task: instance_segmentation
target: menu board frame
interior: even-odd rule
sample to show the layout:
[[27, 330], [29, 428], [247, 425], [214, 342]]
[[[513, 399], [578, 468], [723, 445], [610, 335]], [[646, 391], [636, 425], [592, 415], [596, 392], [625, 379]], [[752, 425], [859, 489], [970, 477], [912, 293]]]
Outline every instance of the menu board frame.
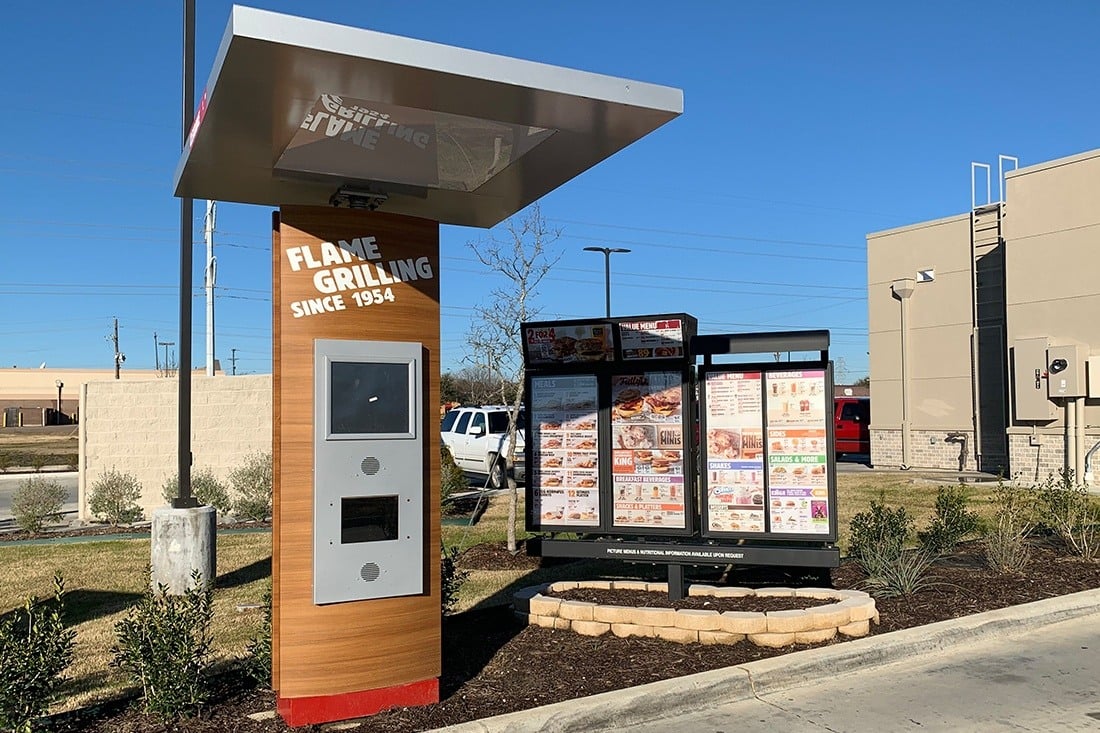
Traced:
[[[831, 362], [800, 361], [796, 362], [760, 362], [701, 366], [698, 370], [700, 438], [699, 443], [699, 496], [702, 538], [791, 540], [831, 543], [838, 539], [835, 443], [835, 426], [833, 416], [833, 371]], [[784, 464], [786, 443], [788, 433], [799, 433], [801, 426], [769, 425], [769, 406], [773, 407], [773, 416], [779, 414], [780, 395], [767, 395], [768, 376], [773, 375], [773, 382], [778, 382], [777, 375], [793, 375], [802, 372], [821, 372], [823, 376], [822, 397], [824, 401], [823, 429], [824, 433], [824, 464], [819, 459], [823, 448], [816, 446], [800, 448], [804, 455], [790, 458], [796, 467], [813, 469], [822, 464], [825, 470], [825, 504], [795, 495], [799, 491], [785, 487], [776, 487], [776, 496], [772, 494], [774, 471]], [[759, 453], [746, 458], [739, 451], [726, 455], [709, 455], [710, 441], [721, 447], [729, 442], [721, 433], [734, 432], [714, 419], [708, 406], [708, 376], [717, 375], [743, 375], [751, 381], [755, 377], [759, 398], [759, 416], [752, 412], [742, 416], [744, 429], [758, 430], [762, 440]], [[816, 531], [774, 531], [773, 517], [778, 520], [788, 512], [803, 512], [827, 512], [828, 533]], [[745, 493], [748, 500], [730, 516], [747, 517], [747, 521], [727, 522], [724, 515], [711, 514], [712, 486], [716, 492]], [[720, 472], [709, 467], [729, 468], [738, 477], [733, 484]], [[808, 423], [807, 434], [818, 435], [816, 424]], [[785, 408], [792, 409], [790, 394], [782, 396]], [[797, 395], [793, 402], [795, 409], [800, 407], [805, 395]], [[725, 463], [723, 459], [734, 455], [745, 461]], [[760, 497], [754, 488], [736, 484], [747, 482], [759, 487]], [[755, 510], [757, 499], [763, 499], [761, 510]], [[787, 502], [797, 506], [793, 509], [786, 509]], [[773, 503], [779, 501], [780, 509], [773, 509]], [[731, 529], [734, 524], [742, 525], [742, 529]]]
[[[626, 537], [656, 536], [687, 537], [697, 534], [696, 480], [694, 442], [691, 433], [696, 422], [694, 368], [663, 363], [646, 365], [614, 365], [610, 363], [598, 370], [564, 372], [560, 370], [528, 373], [525, 378], [525, 409], [527, 417], [528, 446], [525, 452], [525, 523], [527, 531], [594, 533]], [[624, 488], [623, 473], [614, 471], [614, 382], [654, 373], [674, 374], [680, 391], [680, 422], [662, 418], [659, 423], [665, 430], [678, 426], [681, 455], [678, 466], [670, 462], [656, 468], [652, 462], [660, 462], [661, 454], [652, 457], [647, 468], [655, 472], [651, 481], [644, 481], [650, 471], [631, 471], [630, 479], [651, 492], [657, 487], [658, 498], [668, 498], [670, 493], [683, 502], [683, 526], [660, 525], [652, 523], [616, 524], [616, 474]], [[578, 378], [595, 379], [598, 398], [596, 442], [599, 506], [598, 523], [569, 522], [570, 506], [563, 517], [556, 516], [558, 507], [546, 512], [544, 497], [538, 493], [549, 488], [557, 495], [563, 488], [568, 495], [570, 451], [568, 445], [575, 431], [570, 431], [569, 420], [577, 417], [564, 405], [551, 412], [540, 407], [537, 394], [540, 380], [574, 380]], [[543, 453], [562, 458], [563, 483], [545, 487], [540, 480], [545, 471]], [[542, 423], [546, 418], [561, 423], [564, 429], [560, 435], [556, 427], [545, 434], [560, 441], [543, 451]], [[652, 503], [652, 493], [638, 503]], [[660, 468], [668, 468], [668, 475], [661, 475]], [[665, 450], [673, 448], [665, 439]], [[643, 421], [647, 430], [651, 421]]]

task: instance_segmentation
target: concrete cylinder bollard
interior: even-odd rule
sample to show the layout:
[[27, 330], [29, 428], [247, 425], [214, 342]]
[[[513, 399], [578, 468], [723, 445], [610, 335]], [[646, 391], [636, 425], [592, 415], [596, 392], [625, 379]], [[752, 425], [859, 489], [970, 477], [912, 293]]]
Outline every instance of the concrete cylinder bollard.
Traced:
[[216, 577], [216, 508], [209, 506], [201, 506], [194, 508], [184, 508], [160, 507], [153, 512], [151, 535], [151, 582], [154, 589], [163, 584], [169, 594], [180, 595], [192, 585], [192, 571], [199, 570], [199, 583], [212, 585]]

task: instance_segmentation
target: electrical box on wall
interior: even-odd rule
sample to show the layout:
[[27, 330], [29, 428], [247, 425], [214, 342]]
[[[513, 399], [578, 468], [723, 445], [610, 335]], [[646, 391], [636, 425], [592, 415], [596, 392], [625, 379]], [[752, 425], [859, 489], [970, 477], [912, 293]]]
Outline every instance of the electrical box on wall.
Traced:
[[1100, 398], [1100, 355], [1088, 357], [1086, 369], [1087, 393], [1087, 397], [1094, 399]]
[[425, 573], [424, 556], [424, 472], [409, 468], [423, 465], [424, 453], [421, 343], [318, 339], [314, 341], [314, 604], [423, 594]]
[[1052, 398], [1069, 398], [1084, 397], [1086, 393], [1085, 364], [1087, 357], [1087, 347], [1082, 344], [1069, 344], [1071, 345], [1052, 346], [1047, 349], [1048, 396]]
[[1012, 343], [1013, 367], [1013, 401], [1015, 420], [1020, 421], [1050, 422], [1056, 418], [1055, 407], [1047, 396], [1047, 350], [1051, 344], [1048, 337], [1033, 338], [1017, 339]]

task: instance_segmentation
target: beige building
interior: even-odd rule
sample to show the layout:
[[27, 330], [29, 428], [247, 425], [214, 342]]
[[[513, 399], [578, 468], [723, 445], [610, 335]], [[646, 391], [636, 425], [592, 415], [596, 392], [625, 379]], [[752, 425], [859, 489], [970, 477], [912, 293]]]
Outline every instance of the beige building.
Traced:
[[869, 339], [872, 406], [871, 455], [873, 465], [978, 469], [1037, 482], [1060, 468], [1071, 468], [1079, 478], [1100, 466], [1100, 427], [1100, 149], [1010, 172], [1005, 177], [1004, 201], [977, 207], [968, 213], [868, 235]]
[[[62, 424], [72, 424], [79, 420], [79, 398], [82, 385], [89, 382], [115, 380], [114, 369], [98, 369], [14, 368], [0, 370], [0, 427], [26, 427], [57, 424], [55, 413], [60, 410]], [[159, 373], [153, 370], [122, 369], [119, 374], [119, 381], [147, 380], [157, 378]]]

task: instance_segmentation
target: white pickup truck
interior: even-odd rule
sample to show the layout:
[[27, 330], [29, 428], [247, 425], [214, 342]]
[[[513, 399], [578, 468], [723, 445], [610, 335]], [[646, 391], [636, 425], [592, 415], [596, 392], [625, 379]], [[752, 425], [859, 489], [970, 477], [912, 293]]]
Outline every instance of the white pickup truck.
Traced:
[[457, 407], [446, 414], [441, 425], [441, 438], [450, 450], [458, 467], [466, 474], [478, 478], [488, 478], [489, 487], [496, 489], [507, 488], [506, 471], [511, 468], [517, 481], [522, 482], [525, 477], [524, 451], [525, 445], [525, 414], [521, 411], [519, 415], [514, 466], [505, 466], [507, 450], [508, 407], [504, 406]]

